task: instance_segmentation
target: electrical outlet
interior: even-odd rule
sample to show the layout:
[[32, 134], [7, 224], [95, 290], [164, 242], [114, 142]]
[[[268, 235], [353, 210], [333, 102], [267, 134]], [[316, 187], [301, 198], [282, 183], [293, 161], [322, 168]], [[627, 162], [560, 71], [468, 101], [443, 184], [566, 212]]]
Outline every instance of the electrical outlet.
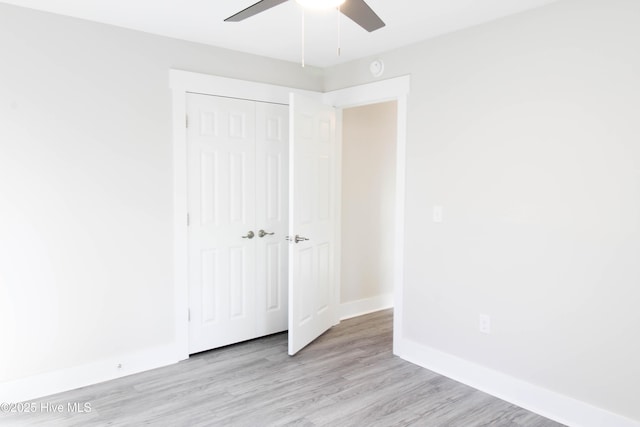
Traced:
[[491, 334], [491, 319], [489, 315], [484, 314], [480, 314], [479, 317], [479, 331], [482, 333], [487, 334]]

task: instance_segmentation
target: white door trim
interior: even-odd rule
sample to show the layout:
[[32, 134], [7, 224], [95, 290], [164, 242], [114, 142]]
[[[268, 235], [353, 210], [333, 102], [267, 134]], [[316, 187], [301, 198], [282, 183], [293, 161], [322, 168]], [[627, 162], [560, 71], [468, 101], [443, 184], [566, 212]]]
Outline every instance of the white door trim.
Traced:
[[303, 94], [307, 96], [322, 99], [321, 93], [274, 85], [233, 79], [179, 70], [170, 70], [170, 87], [172, 91], [173, 155], [173, 186], [174, 214], [173, 232], [174, 240], [174, 322], [176, 352], [180, 361], [189, 358], [188, 339], [189, 335], [188, 312], [189, 307], [188, 282], [187, 181], [186, 93], [197, 93], [288, 105], [290, 92]]
[[[340, 109], [357, 106], [396, 100], [397, 104], [397, 130], [396, 163], [395, 239], [394, 246], [394, 303], [393, 348], [396, 355], [402, 336], [404, 269], [405, 198], [406, 154], [408, 99], [410, 88], [410, 75], [399, 77], [330, 92], [324, 94], [324, 102], [332, 105]], [[341, 170], [341, 156], [342, 146], [341, 133], [339, 130], [338, 139], [339, 175]], [[341, 226], [339, 221], [337, 243], [338, 252], [341, 246]], [[336, 270], [340, 272], [340, 264], [341, 254], [338, 253]], [[338, 130], [342, 127], [342, 115], [338, 113]], [[340, 289], [339, 276], [337, 288]], [[340, 203], [341, 196], [337, 199]], [[341, 211], [341, 206], [337, 209]]]

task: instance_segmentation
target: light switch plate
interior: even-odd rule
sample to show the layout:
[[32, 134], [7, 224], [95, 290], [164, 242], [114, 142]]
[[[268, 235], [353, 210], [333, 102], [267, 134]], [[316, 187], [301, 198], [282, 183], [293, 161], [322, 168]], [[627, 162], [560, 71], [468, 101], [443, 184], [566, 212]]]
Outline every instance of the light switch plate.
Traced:
[[433, 222], [438, 223], [444, 222], [443, 221], [443, 207], [441, 206], [434, 206], [433, 209]]

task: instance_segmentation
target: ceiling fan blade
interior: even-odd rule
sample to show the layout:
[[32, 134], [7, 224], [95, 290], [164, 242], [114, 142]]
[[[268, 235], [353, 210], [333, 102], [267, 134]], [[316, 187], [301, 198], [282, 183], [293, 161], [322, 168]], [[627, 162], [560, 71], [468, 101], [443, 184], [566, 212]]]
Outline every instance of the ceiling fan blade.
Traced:
[[287, 1], [289, 0], [262, 0], [229, 17], [224, 20], [226, 22], [238, 22], [255, 15]]
[[386, 25], [370, 7], [366, 4], [364, 0], [346, 0], [340, 7], [341, 12], [366, 30], [370, 32], [374, 31], [383, 27]]

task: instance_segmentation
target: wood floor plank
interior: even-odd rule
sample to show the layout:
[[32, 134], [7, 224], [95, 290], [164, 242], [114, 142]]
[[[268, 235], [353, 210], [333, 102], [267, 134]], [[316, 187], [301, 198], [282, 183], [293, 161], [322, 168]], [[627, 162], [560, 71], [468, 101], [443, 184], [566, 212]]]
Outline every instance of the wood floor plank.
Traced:
[[75, 414], [66, 411], [62, 413], [0, 414], [0, 425], [13, 427], [32, 426], [74, 427], [151, 425], [156, 426], [222, 426], [241, 427], [286, 426], [389, 427], [394, 426], [465, 427], [488, 426], [513, 427], [559, 427], [559, 424], [398, 358], [392, 355], [392, 311], [388, 310], [347, 320], [330, 330], [294, 357], [287, 356], [287, 334], [283, 333], [199, 354], [178, 364], [40, 399], [35, 404], [79, 402], [89, 402], [93, 410], [89, 413]]

